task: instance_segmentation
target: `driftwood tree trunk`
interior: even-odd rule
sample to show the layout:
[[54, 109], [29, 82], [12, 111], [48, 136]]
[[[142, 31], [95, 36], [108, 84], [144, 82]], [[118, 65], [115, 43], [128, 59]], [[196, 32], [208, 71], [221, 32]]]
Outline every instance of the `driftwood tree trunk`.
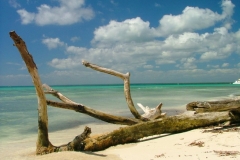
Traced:
[[141, 123], [132, 126], [121, 128], [110, 133], [99, 136], [95, 138], [88, 138], [83, 141], [86, 143], [84, 151], [97, 151], [102, 150], [114, 145], [127, 143], [131, 142], [135, 142], [139, 139], [144, 137], [166, 133], [177, 133], [186, 131], [197, 128], [213, 125], [219, 124], [227, 121], [236, 122], [240, 122], [240, 109], [229, 112], [225, 111], [226, 112], [215, 112], [209, 113], [193, 114], [173, 116], [165, 118], [158, 120]]
[[47, 105], [45, 96], [42, 86], [40, 78], [38, 74], [37, 67], [33, 60], [32, 56], [28, 51], [24, 41], [13, 31], [11, 32], [10, 33], [10, 37], [13, 39], [14, 43], [14, 44], [18, 49], [22, 57], [22, 58], [26, 64], [26, 66], [32, 78], [33, 83], [35, 87], [38, 100], [38, 130], [37, 149], [38, 151], [36, 152], [45, 152], [46, 148], [48, 148], [52, 146], [49, 140], [48, 135], [48, 122]]
[[47, 104], [44, 92], [39, 75], [38, 74], [37, 67], [33, 59], [31, 53], [30, 55], [28, 51], [24, 41], [14, 32], [16, 31], [13, 31], [9, 33], [14, 42], [14, 44], [18, 49], [26, 65], [31, 76], [35, 87], [38, 100], [38, 136], [36, 146], [36, 153], [37, 155], [41, 154], [45, 154], [62, 150], [73, 150], [77, 148], [81, 148], [81, 145], [84, 144], [83, 141], [91, 133], [91, 129], [87, 127], [85, 128], [84, 132], [80, 135], [75, 137], [73, 141], [68, 143], [68, 144], [57, 147], [52, 145], [48, 137], [48, 119], [47, 108]]
[[196, 113], [211, 112], [216, 112], [227, 111], [238, 108], [240, 107], [240, 100], [228, 99], [229, 100], [212, 101], [208, 101], [200, 102], [200, 101], [188, 103], [186, 107], [187, 110], [190, 111], [195, 111]]
[[[131, 97], [129, 83], [130, 85], [129, 79], [130, 73], [124, 74], [83, 61], [84, 65], [98, 71], [114, 75], [124, 80], [124, 93], [129, 108], [135, 119], [114, 116], [109, 114], [94, 110], [81, 104], [79, 104], [71, 100], [62, 94], [52, 89], [46, 85], [42, 85], [38, 74], [37, 69], [32, 57], [28, 51], [24, 41], [13, 31], [10, 34], [10, 35], [19, 51], [25, 63], [32, 78], [34, 86], [35, 86], [38, 99], [38, 134], [36, 154], [45, 154], [53, 152], [66, 151], [95, 151], [102, 150], [114, 145], [134, 142], [141, 138], [152, 135], [167, 133], [176, 133], [185, 131], [196, 128], [217, 124], [227, 121], [236, 122], [240, 122], [240, 109], [236, 108], [230, 111], [205, 113], [201, 113], [192, 115], [181, 115], [168, 117], [156, 120], [152, 120], [160, 117], [164, 117], [160, 110], [162, 105], [161, 103], [154, 109], [145, 108], [141, 104], [137, 104], [144, 110], [145, 114], [141, 116], [137, 111]], [[83, 133], [77, 136], [69, 143], [59, 146], [52, 145], [48, 138], [48, 125], [47, 104], [56, 107], [68, 109], [87, 114], [91, 116], [108, 122], [120, 124], [127, 124], [132, 126], [121, 128], [110, 133], [94, 137], [89, 137], [91, 133], [91, 129], [87, 127], [84, 129]], [[60, 99], [63, 103], [46, 100], [43, 88], [46, 88], [45, 92], [53, 95]], [[189, 108], [196, 108], [195, 105], [189, 105]]]

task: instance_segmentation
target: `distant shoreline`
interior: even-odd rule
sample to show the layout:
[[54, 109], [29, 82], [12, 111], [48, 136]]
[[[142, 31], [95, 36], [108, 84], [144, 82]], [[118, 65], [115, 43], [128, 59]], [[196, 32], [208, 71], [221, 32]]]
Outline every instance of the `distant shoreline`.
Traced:
[[[210, 84], [215, 85], [220, 84], [218, 85], [225, 84], [231, 84], [234, 82], [188, 82], [184, 83], [134, 83], [130, 84], [131, 86], [146, 85], [212, 85]], [[66, 84], [56, 85], [58, 84], [54, 85], [54, 84], [52, 85], [48, 84], [51, 86], [58, 87], [75, 86], [123, 86], [123, 84], [115, 83], [117, 84]], [[7, 86], [0, 86], [0, 88], [15, 87], [34, 87], [34, 85], [28, 85], [16, 86], [18, 85], [9, 86], [5, 85]]]

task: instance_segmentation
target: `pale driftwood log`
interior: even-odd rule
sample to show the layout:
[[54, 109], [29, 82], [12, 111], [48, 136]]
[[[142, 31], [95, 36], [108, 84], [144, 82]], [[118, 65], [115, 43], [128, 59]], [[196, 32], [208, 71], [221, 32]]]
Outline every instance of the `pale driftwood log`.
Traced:
[[131, 112], [134, 116], [135, 118], [144, 120], [145, 121], [149, 120], [145, 118], [140, 115], [136, 109], [132, 100], [130, 92], [130, 81], [129, 76], [130, 78], [130, 73], [128, 73], [124, 74], [110, 69], [99, 66], [95, 64], [93, 64], [83, 60], [82, 63], [85, 66], [97, 71], [105, 73], [118, 77], [122, 79], [124, 83], [124, 92], [126, 100], [126, 101]]
[[238, 108], [240, 107], [240, 100], [236, 100], [228, 99], [229, 100], [212, 101], [201, 101], [191, 102], [186, 105], [186, 109], [189, 111], [196, 111], [196, 113], [209, 112], [214, 112], [227, 111]]
[[165, 117], [166, 115], [166, 113], [162, 113], [161, 109], [162, 105], [162, 103], [161, 103], [157, 106], [154, 108], [150, 109], [148, 106], [144, 107], [141, 103], [137, 103], [137, 104], [144, 112], [143, 116], [142, 114], [141, 116], [146, 118], [152, 120]]
[[14, 32], [16, 31], [12, 31], [8, 34], [10, 34], [10, 36], [14, 42], [14, 44], [18, 49], [21, 55], [21, 56], [25, 63], [29, 73], [31, 75], [33, 83], [35, 87], [38, 100], [38, 137], [36, 145], [37, 145], [37, 152], [46, 152], [49, 150], [47, 149], [52, 147], [52, 145], [49, 140], [48, 135], [48, 122], [47, 105], [45, 96], [44, 92], [42, 88], [42, 84], [40, 78], [38, 74], [37, 67], [33, 60], [32, 56], [28, 51], [24, 41]]

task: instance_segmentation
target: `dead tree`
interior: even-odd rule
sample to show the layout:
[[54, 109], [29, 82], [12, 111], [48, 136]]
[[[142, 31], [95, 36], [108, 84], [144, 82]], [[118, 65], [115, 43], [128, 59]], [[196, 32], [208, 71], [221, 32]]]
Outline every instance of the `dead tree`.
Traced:
[[[51, 152], [68, 151], [95, 151], [102, 150], [114, 145], [134, 142], [141, 138], [152, 135], [167, 133], [177, 133], [197, 128], [221, 123], [227, 121], [236, 122], [240, 122], [240, 109], [238, 108], [230, 111], [192, 114], [184, 114], [175, 116], [165, 117], [165, 113], [161, 113], [161, 102], [155, 109], [151, 109], [138, 104], [146, 114], [141, 115], [138, 113], [131, 98], [130, 89], [129, 73], [124, 74], [83, 61], [83, 65], [84, 65], [98, 71], [116, 76], [122, 79], [124, 83], [124, 92], [127, 104], [131, 112], [135, 118], [128, 118], [116, 116], [97, 111], [86, 106], [75, 102], [71, 100], [59, 92], [53, 89], [46, 84], [42, 85], [37, 70], [37, 68], [32, 57], [28, 51], [24, 41], [13, 31], [9, 35], [14, 40], [14, 44], [18, 49], [25, 63], [32, 78], [35, 87], [38, 100], [38, 136], [36, 148], [36, 155], [51, 153]], [[69, 143], [59, 146], [52, 145], [48, 137], [48, 124], [47, 105], [55, 107], [73, 110], [77, 112], [83, 113], [88, 115], [110, 123], [130, 125], [130, 126], [121, 128], [110, 133], [101, 135], [100, 136], [90, 137], [91, 131], [90, 127], [85, 127], [83, 133], [77, 136]], [[57, 102], [46, 100], [45, 94], [51, 94], [61, 100], [63, 102]]]
[[47, 104], [44, 92], [42, 89], [42, 86], [40, 78], [38, 74], [37, 67], [34, 61], [32, 56], [28, 51], [24, 41], [13, 31], [14, 32], [10, 32], [10, 37], [13, 39], [14, 43], [14, 44], [18, 49], [22, 57], [22, 58], [26, 64], [28, 71], [30, 74], [32, 78], [33, 83], [35, 87], [38, 100], [38, 130], [37, 149], [37, 153], [44, 153], [47, 148], [51, 148], [53, 146], [52, 145], [49, 140], [48, 135], [48, 121]]
[[189, 111], [195, 111], [195, 113], [212, 112], [218, 112], [227, 111], [235, 109], [240, 108], [240, 100], [238, 99], [226, 99], [228, 100], [211, 101], [202, 101], [204, 102], [199, 101], [195, 102], [191, 102], [187, 104], [186, 109]]

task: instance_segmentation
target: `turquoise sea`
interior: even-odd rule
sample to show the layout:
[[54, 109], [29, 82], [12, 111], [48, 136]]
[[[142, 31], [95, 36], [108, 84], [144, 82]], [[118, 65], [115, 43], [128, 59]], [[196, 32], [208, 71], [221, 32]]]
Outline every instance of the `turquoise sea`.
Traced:
[[[168, 114], [166, 115], [172, 115], [184, 111], [187, 103], [194, 101], [203, 101], [216, 100], [228, 98], [233, 98], [238, 95], [240, 95], [240, 85], [234, 85], [230, 83], [217, 83], [211, 84], [206, 83], [202, 84], [131, 84], [131, 93], [135, 106], [140, 113], [143, 113], [136, 103], [140, 103], [151, 108], [157, 106], [161, 101], [163, 104], [162, 110]], [[14, 87], [0, 87], [0, 141], [13, 141], [28, 137], [33, 135], [37, 136], [37, 123], [38, 119], [37, 104], [37, 100], [35, 90], [33, 86], [16, 86]], [[71, 86], [50, 86], [54, 89], [57, 90], [74, 101], [85, 105], [91, 108], [116, 115], [129, 117], [133, 117], [127, 107], [123, 91], [123, 85], [73, 85]], [[69, 110], [55, 108], [48, 106], [49, 131], [52, 132], [69, 129], [82, 125], [88, 125], [92, 123], [105, 123], [85, 115]], [[59, 101], [50, 95], [47, 95], [47, 99]]]

